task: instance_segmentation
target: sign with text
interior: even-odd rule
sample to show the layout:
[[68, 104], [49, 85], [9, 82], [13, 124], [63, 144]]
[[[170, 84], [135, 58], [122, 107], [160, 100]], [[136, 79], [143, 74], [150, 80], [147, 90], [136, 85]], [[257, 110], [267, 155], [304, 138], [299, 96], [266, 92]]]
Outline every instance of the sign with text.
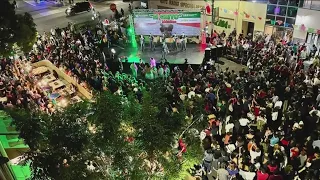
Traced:
[[134, 13], [134, 21], [135, 31], [136, 35], [160, 35], [164, 34], [170, 36], [175, 34], [180, 35], [184, 34], [187, 36], [199, 36], [201, 32], [201, 12], [180, 12], [170, 11], [162, 10], [164, 11], [148, 12], [142, 12]]

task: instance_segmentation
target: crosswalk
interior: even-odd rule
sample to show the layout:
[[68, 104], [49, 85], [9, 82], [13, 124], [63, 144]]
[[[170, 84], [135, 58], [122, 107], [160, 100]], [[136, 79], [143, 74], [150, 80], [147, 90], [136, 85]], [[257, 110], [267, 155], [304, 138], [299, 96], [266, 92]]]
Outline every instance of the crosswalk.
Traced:
[[40, 1], [38, 0], [38, 4], [35, 0], [23, 0], [24, 2], [30, 5], [35, 7], [40, 6], [44, 6], [48, 4], [53, 4], [56, 2], [54, 1]]
[[64, 12], [65, 12], [65, 8], [58, 8], [60, 9], [48, 10], [47, 10], [43, 12], [41, 12], [32, 16], [34, 17], [32, 18], [37, 19], [43, 17], [49, 16], [51, 15], [58, 14]]

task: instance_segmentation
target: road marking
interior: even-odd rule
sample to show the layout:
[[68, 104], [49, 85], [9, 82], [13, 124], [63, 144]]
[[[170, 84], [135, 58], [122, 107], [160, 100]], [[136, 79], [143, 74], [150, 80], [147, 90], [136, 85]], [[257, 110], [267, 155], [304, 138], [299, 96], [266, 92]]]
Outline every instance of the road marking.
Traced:
[[56, 14], [63, 12], [65, 12], [65, 9], [63, 8], [59, 9], [51, 10], [47, 10], [43, 12], [41, 12], [32, 16], [34, 19], [35, 19], [48, 16]]
[[30, 0], [31, 1], [23, 0], [24, 2], [32, 6], [36, 7], [37, 5], [35, 2]]

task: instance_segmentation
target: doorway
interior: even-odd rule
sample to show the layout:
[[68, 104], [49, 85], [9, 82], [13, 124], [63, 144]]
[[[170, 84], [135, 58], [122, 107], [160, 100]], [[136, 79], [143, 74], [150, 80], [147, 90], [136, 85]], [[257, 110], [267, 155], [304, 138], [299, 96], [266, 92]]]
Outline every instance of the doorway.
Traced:
[[250, 32], [251, 35], [253, 35], [254, 29], [254, 22], [243, 21], [242, 24], [242, 33], [245, 35], [243, 36], [247, 36]]

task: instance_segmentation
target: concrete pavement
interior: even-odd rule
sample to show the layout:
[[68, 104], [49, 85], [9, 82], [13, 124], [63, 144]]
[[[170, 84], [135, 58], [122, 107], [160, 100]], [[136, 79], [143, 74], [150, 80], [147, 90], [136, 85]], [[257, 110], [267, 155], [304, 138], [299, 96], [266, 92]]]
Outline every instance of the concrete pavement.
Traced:
[[[51, 28], [58, 27], [67, 27], [68, 22], [77, 23], [82, 23], [88, 21], [92, 21], [93, 16], [92, 12], [84, 12], [70, 17], [66, 17], [65, 11], [69, 5], [68, 0], [64, 0], [64, 6], [58, 6], [56, 2], [51, 0], [52, 1], [44, 1], [37, 3], [33, 0], [17, 0], [18, 8], [16, 9], [16, 13], [23, 13], [27, 12], [31, 14], [37, 26], [37, 30], [40, 32], [46, 31], [50, 31]], [[93, 6], [100, 14], [102, 19], [108, 18], [109, 20], [113, 13], [109, 8], [109, 5], [112, 3], [118, 4], [117, 5], [119, 12], [122, 7], [126, 12], [128, 11], [129, 3], [126, 3], [119, 0], [111, 1], [103, 1], [97, 2], [89, 1]], [[138, 2], [134, 2], [133, 8], [139, 6]], [[83, 1], [85, 0], [74, 0], [74, 2]]]

